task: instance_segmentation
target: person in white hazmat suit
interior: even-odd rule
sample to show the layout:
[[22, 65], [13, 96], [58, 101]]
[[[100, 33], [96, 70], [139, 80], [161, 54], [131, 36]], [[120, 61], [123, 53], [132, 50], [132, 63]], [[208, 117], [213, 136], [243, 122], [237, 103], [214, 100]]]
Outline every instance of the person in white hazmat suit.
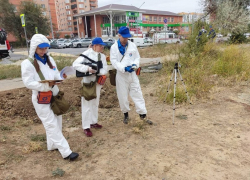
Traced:
[[110, 60], [113, 66], [117, 70], [116, 79], [116, 89], [120, 107], [122, 112], [124, 113], [124, 118], [123, 123], [128, 124], [129, 119], [128, 112], [130, 111], [129, 104], [128, 96], [129, 94], [135, 104], [136, 111], [139, 115], [141, 119], [146, 121], [149, 124], [153, 124], [152, 121], [148, 120], [146, 116], [147, 112], [139, 81], [135, 71], [139, 66], [140, 60], [140, 56], [138, 50], [136, 46], [133, 42], [127, 40], [131, 35], [129, 31], [129, 28], [125, 27], [121, 27], [118, 32], [119, 39], [111, 46], [110, 53]]
[[[55, 115], [50, 106], [50, 104], [39, 104], [37, 96], [39, 92], [45, 92], [52, 91], [54, 97], [58, 94], [59, 90], [56, 82], [40, 83], [41, 80], [39, 74], [36, 72], [41, 72], [45, 79], [46, 80], [58, 80], [62, 79], [56, 65], [54, 59], [46, 54], [49, 46], [49, 41], [44, 35], [40, 34], [35, 34], [31, 39], [29, 55], [29, 59], [24, 60], [21, 64], [21, 68], [22, 78], [24, 84], [27, 88], [32, 90], [32, 102], [34, 106], [36, 112], [38, 116], [42, 122], [46, 132], [47, 142], [47, 150], [53, 150], [58, 149], [64, 159], [69, 159], [72, 161], [78, 157], [78, 153], [72, 152], [67, 141], [62, 133], [62, 115], [59, 116]], [[34, 63], [33, 63], [29, 60], [34, 60]], [[63, 76], [66, 78], [66, 75]]]
[[[107, 72], [107, 68], [106, 55], [102, 54], [104, 46], [106, 45], [99, 36], [92, 40], [92, 48], [90, 48], [82, 53], [82, 54], [95, 61], [101, 61], [102, 67], [98, 67], [99, 71], [100, 72], [96, 72], [91, 66], [83, 64], [88, 62], [90, 61], [86, 58], [81, 56], [76, 59], [73, 63], [73, 67], [78, 71], [84, 73], [89, 73], [89, 76], [84, 76], [81, 82], [82, 83], [90, 83], [91, 81], [95, 81], [97, 77], [97, 75], [105, 75]], [[83, 97], [81, 98], [82, 120], [82, 127], [87, 137], [91, 137], [93, 134], [90, 128], [94, 128], [98, 129], [102, 128], [102, 125], [98, 124], [98, 109], [100, 97], [100, 92], [102, 87], [103, 86], [97, 83], [96, 86], [96, 98], [88, 101]]]

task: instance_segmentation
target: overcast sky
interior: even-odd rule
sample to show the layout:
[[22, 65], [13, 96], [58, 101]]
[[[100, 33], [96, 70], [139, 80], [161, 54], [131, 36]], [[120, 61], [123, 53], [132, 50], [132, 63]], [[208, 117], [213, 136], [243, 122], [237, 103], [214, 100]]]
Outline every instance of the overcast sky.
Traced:
[[201, 0], [98, 0], [98, 7], [100, 7], [111, 4], [131, 5], [132, 5], [139, 8], [141, 6], [142, 9], [159, 10], [168, 11], [176, 13], [183, 12], [202, 12], [202, 9], [200, 5]]

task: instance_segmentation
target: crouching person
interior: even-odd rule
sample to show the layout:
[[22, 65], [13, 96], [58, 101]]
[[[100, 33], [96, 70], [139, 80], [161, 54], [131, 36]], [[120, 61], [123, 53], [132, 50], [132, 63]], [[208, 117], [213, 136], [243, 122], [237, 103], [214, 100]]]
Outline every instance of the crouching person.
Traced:
[[107, 68], [106, 55], [102, 54], [104, 46], [106, 45], [101, 38], [97, 37], [97, 38], [93, 39], [91, 48], [90, 48], [84, 52], [73, 62], [73, 67], [81, 74], [77, 77], [83, 77], [81, 82], [83, 87], [82, 92], [81, 102], [82, 118], [82, 127], [87, 137], [91, 137], [93, 134], [90, 128], [95, 128], [99, 129], [102, 128], [102, 125], [98, 124], [98, 109], [100, 97], [100, 92], [106, 78], [105, 74], [107, 73]]
[[[58, 149], [64, 159], [68, 159], [72, 161], [78, 157], [78, 153], [72, 152], [67, 141], [62, 133], [62, 115], [56, 115], [51, 108], [50, 104], [50, 100], [41, 102], [38, 98], [38, 95], [45, 93], [47, 94], [51, 93], [51, 96], [46, 96], [49, 97], [56, 96], [59, 92], [58, 84], [54, 81], [49, 82], [45, 83], [38, 82], [44, 79], [45, 80], [60, 80], [61, 78], [55, 62], [52, 57], [51, 57], [46, 54], [49, 46], [49, 42], [47, 38], [41, 34], [36, 34], [32, 37], [31, 41], [29, 54], [29, 58], [23, 61], [21, 64], [22, 79], [24, 84], [27, 88], [32, 90], [32, 102], [34, 106], [36, 112], [38, 116], [42, 122], [46, 132], [47, 142], [47, 146], [48, 150], [53, 150]], [[43, 98], [44, 101], [47, 98]], [[66, 75], [63, 76], [66, 78]]]

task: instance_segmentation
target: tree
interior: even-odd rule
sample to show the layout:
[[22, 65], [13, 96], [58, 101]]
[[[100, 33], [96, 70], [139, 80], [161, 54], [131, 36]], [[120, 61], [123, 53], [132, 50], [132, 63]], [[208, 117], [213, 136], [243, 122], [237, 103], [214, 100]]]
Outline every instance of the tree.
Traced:
[[225, 31], [226, 29], [228, 32], [232, 32], [238, 34], [246, 32], [249, 22], [250, 22], [249, 13], [248, 9], [243, 5], [241, 4], [244, 2], [240, 2], [243, 0], [228, 0], [230, 1], [225, 1], [220, 3], [217, 7], [216, 14], [216, 18], [214, 23], [220, 28]]
[[46, 11], [42, 7], [32, 2], [21, 2], [20, 10], [20, 14], [25, 14], [26, 27], [27, 37], [29, 40], [35, 33], [35, 27], [37, 27], [39, 31], [40, 34], [48, 35], [50, 31], [50, 26], [49, 21], [47, 17], [43, 15], [43, 11]]
[[22, 35], [23, 29], [21, 25], [21, 22], [19, 14], [16, 13], [15, 6], [11, 4], [10, 4], [8, 0], [0, 0], [0, 5], [1, 3], [0, 10], [0, 23], [2, 27], [0, 27], [0, 28], [4, 28], [8, 33], [11, 33], [21, 41], [22, 39]]
[[47, 18], [41, 13], [46, 10], [44, 10], [41, 6], [39, 6], [32, 2], [29, 2], [23, 1], [18, 11], [16, 11], [15, 6], [11, 4], [8, 0], [0, 0], [0, 21], [2, 28], [6, 29], [7, 33], [11, 33], [20, 40], [21, 42], [24, 36], [24, 31], [22, 27], [20, 18], [20, 14], [25, 14], [25, 22], [26, 26], [27, 38], [30, 39], [35, 33], [35, 27], [38, 27], [39, 33], [46, 35], [49, 34], [49, 22]]
[[211, 19], [213, 20], [213, 24], [224, 34], [230, 33], [235, 35], [230, 37], [232, 38], [230, 39], [231, 43], [239, 43], [244, 42], [242, 39], [243, 35], [248, 29], [248, 25], [250, 21], [249, 11], [247, 7], [250, 5], [250, 0], [205, 0], [204, 3], [204, 10], [208, 16], [209, 13]]

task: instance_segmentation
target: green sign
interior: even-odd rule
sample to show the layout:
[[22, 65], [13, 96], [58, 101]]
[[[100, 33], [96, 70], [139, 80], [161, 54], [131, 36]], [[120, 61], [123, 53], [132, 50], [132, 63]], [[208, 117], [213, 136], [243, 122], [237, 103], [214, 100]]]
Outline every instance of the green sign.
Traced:
[[25, 14], [22, 14], [20, 15], [22, 27], [25, 27]]
[[38, 34], [38, 28], [36, 26], [35, 29], [36, 34]]
[[139, 17], [139, 12], [126, 12], [126, 15], [129, 17]]

